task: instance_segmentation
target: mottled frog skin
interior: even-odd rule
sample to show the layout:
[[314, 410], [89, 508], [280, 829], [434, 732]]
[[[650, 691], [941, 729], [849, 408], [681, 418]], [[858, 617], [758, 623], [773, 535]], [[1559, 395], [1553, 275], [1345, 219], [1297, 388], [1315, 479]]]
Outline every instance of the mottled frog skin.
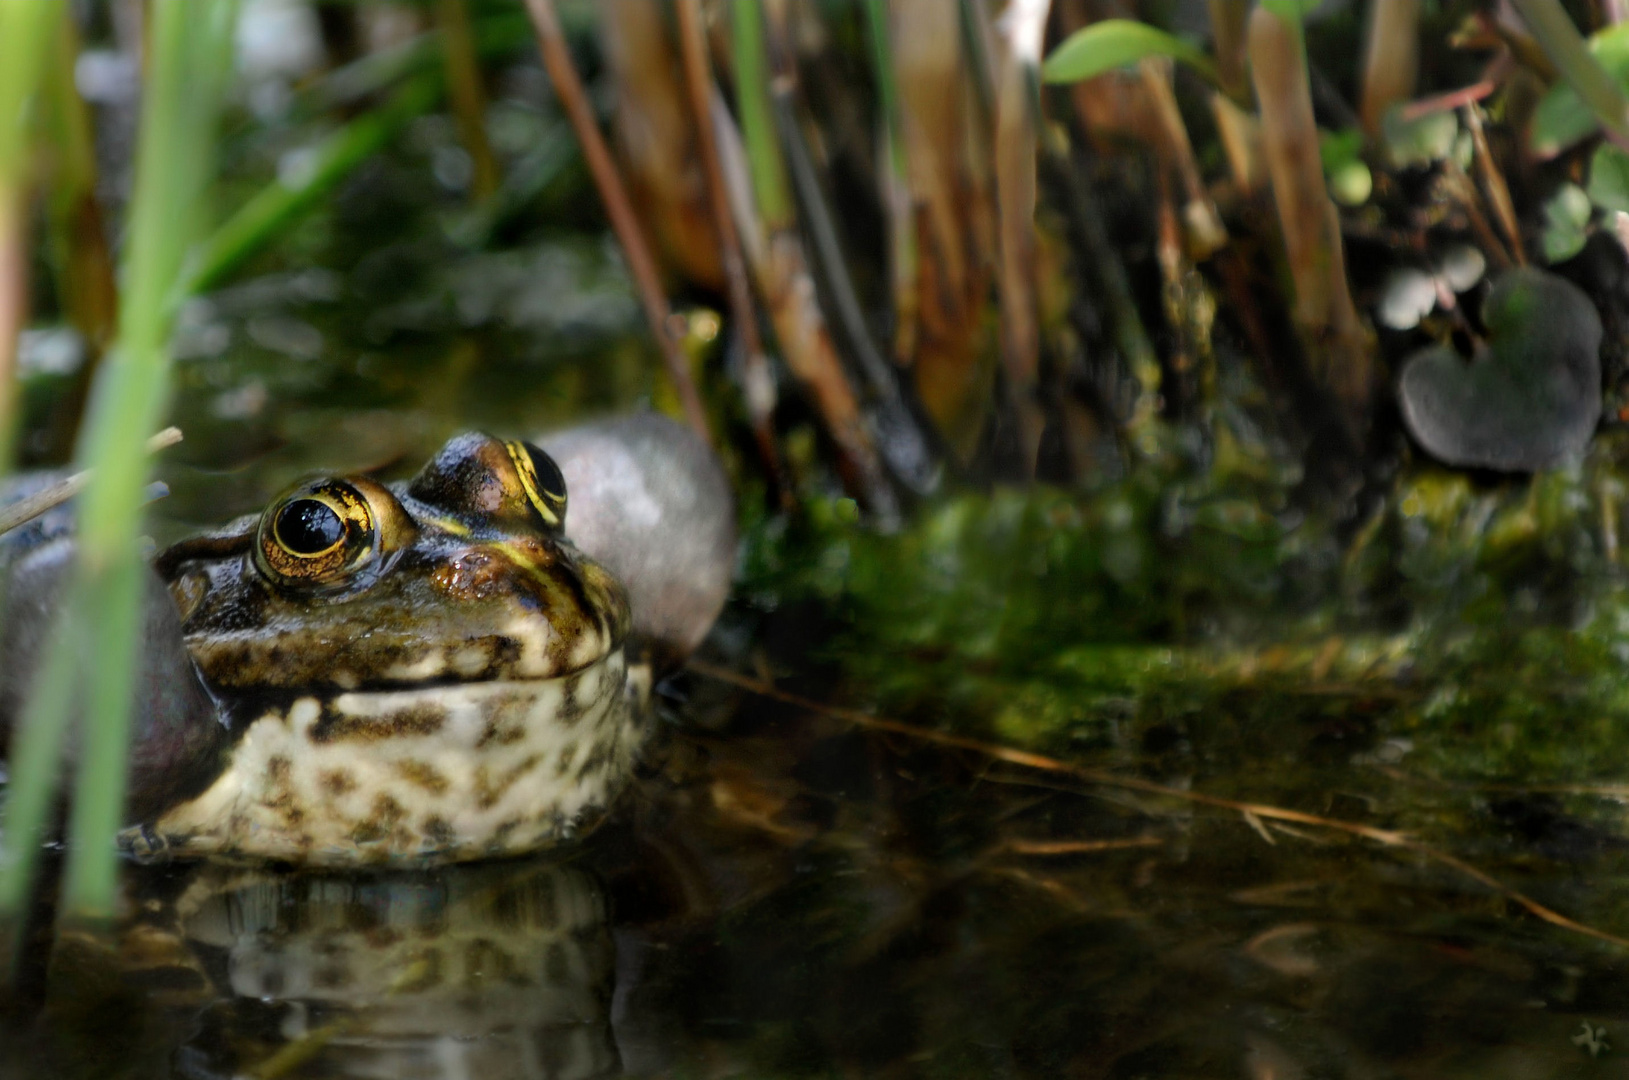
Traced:
[[575, 835], [600, 814], [628, 778], [643, 734], [641, 701], [649, 680], [624, 654], [630, 613], [623, 589], [609, 572], [577, 551], [564, 537], [566, 490], [556, 463], [531, 444], [471, 433], [452, 439], [412, 481], [387, 487], [364, 477], [323, 477], [296, 485], [259, 515], [167, 549], [155, 564], [179, 607], [185, 641], [233, 736], [220, 772], [202, 793], [127, 831], [125, 841], [138, 855], [267, 857], [317, 865], [447, 862], [534, 851]]

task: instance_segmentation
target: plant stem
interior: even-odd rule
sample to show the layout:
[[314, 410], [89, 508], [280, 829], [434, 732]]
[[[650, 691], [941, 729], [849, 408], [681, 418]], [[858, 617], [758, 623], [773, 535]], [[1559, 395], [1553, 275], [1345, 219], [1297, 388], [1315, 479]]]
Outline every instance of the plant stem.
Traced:
[[764, 226], [772, 232], [791, 227], [795, 222], [792, 197], [784, 163], [778, 150], [771, 100], [767, 90], [769, 75], [765, 56], [763, 19], [758, 0], [732, 0], [732, 56], [742, 137], [746, 147], [757, 211]]
[[917, 292], [918, 258], [914, 208], [909, 185], [908, 167], [900, 127], [900, 104], [888, 34], [887, 0], [866, 0], [874, 72], [878, 90], [879, 131], [882, 153], [881, 179], [882, 199], [889, 218], [889, 269], [893, 299], [894, 329], [893, 358], [898, 365], [909, 365], [915, 352], [919, 301]]
[[1295, 293], [1295, 314], [1317, 379], [1341, 402], [1351, 437], [1365, 428], [1373, 386], [1373, 362], [1347, 284], [1337, 212], [1327, 192], [1319, 152], [1300, 18], [1278, 11], [1295, 5], [1278, 0], [1264, 3], [1253, 12], [1248, 26], [1251, 69], [1259, 103], [1265, 154]]
[[[774, 229], [757, 209], [753, 182], [761, 176], [786, 182], [772, 128], [758, 130], [769, 143], [746, 147], [720, 97], [713, 98], [713, 113], [723, 175], [744, 251], [775, 332], [785, 363], [811, 400], [837, 450], [838, 466], [845, 485], [884, 524], [898, 523], [897, 500], [882, 469], [853, 386], [839, 360], [809, 272], [806, 254], [792, 218]], [[742, 23], [733, 26], [737, 94], [744, 114], [753, 95], [763, 97], [763, 112], [768, 115], [767, 86], [743, 79], [740, 53], [757, 49], [761, 54], [756, 69], [762, 73], [762, 38], [743, 40]], [[750, 159], [755, 155], [776, 168], [755, 175]], [[782, 190], [783, 203], [790, 215], [791, 196]]]
[[721, 164], [711, 108], [714, 82], [708, 58], [699, 0], [677, 0], [676, 9], [680, 44], [692, 117], [697, 133], [712, 215], [717, 230], [732, 319], [742, 349], [745, 396], [750, 421], [765, 467], [785, 501], [792, 497], [784, 481], [773, 426], [776, 392], [773, 373], [763, 346], [740, 240], [731, 211]]
[[1418, 69], [1419, 0], [1385, 0], [1370, 4], [1369, 24], [1365, 50], [1362, 96], [1360, 111], [1363, 128], [1372, 139], [1379, 134], [1384, 113], [1395, 103], [1406, 100], [1413, 95]]
[[602, 135], [568, 50], [553, 0], [525, 0], [537, 36], [542, 57], [557, 96], [578, 139], [613, 228], [626, 257], [648, 321], [689, 424], [704, 439], [712, 442], [706, 415], [684, 356], [668, 324], [671, 313], [653, 258]]

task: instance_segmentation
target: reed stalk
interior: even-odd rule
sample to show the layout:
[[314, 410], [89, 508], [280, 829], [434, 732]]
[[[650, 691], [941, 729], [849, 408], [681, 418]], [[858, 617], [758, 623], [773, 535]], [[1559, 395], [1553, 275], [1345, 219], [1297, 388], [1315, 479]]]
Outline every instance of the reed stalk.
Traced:
[[1185, 124], [1181, 116], [1173, 85], [1173, 63], [1166, 57], [1149, 57], [1139, 62], [1139, 71], [1151, 105], [1165, 165], [1177, 173], [1185, 194], [1181, 217], [1186, 246], [1193, 258], [1200, 260], [1207, 258], [1227, 242], [1228, 234], [1206, 186]]
[[1295, 0], [1267, 0], [1251, 14], [1248, 34], [1251, 71], [1259, 104], [1265, 153], [1295, 295], [1295, 320], [1301, 332], [1315, 377], [1341, 403], [1351, 437], [1365, 429], [1374, 382], [1373, 359], [1347, 283], [1337, 211], [1327, 192], [1319, 151], [1298, 6]]
[[715, 131], [711, 103], [716, 90], [708, 56], [700, 0], [677, 0], [676, 11], [688, 98], [707, 185], [710, 206], [723, 267], [732, 322], [742, 351], [742, 381], [749, 418], [763, 463], [786, 506], [792, 497], [784, 482], [773, 426], [777, 392], [772, 369], [764, 349], [739, 234], [732, 214]]
[[1028, 476], [1034, 475], [1046, 421], [1038, 398], [1040, 336], [1036, 273], [1037, 137], [1039, 66], [1050, 0], [1014, 0], [1004, 13], [1000, 27], [997, 61], [995, 154], [1002, 356], [1015, 412], [1023, 466]]
[[[916, 236], [918, 320], [913, 375], [919, 401], [954, 454], [965, 463], [975, 450], [986, 421], [996, 359], [990, 346], [988, 298], [992, 269], [998, 259], [998, 213], [993, 170], [995, 127], [976, 124], [974, 88], [984, 82], [963, 47], [963, 31], [957, 5], [939, 0], [889, 0], [891, 60], [899, 94], [900, 124]], [[1000, 46], [992, 43], [990, 62], [994, 79]], [[999, 113], [999, 94], [993, 81], [991, 103]], [[974, 28], [981, 35], [989, 28], [981, 23]]]
[[633, 204], [649, 231], [664, 266], [674, 268], [690, 283], [722, 291], [728, 286], [711, 211], [698, 133], [688, 103], [680, 56], [675, 53], [665, 9], [671, 5], [657, 0], [600, 0], [599, 40], [615, 103], [611, 112], [611, 135]]
[[901, 130], [900, 107], [889, 36], [887, 0], [867, 0], [866, 7], [873, 70], [877, 85], [879, 125], [881, 197], [889, 222], [889, 266], [894, 318], [893, 360], [908, 367], [915, 352], [919, 300], [917, 291], [918, 257], [914, 203], [909, 183], [908, 167]]
[[[150, 8], [147, 67], [128, 237], [121, 269], [122, 289], [116, 345], [99, 371], [75, 459], [94, 474], [80, 503], [78, 554], [65, 601], [18, 731], [11, 785], [6, 794], [4, 859], [0, 861], [0, 914], [15, 918], [26, 899], [59, 773], [62, 741], [75, 703], [84, 709], [83, 748], [71, 811], [64, 905], [71, 916], [101, 920], [113, 912], [117, 885], [114, 840], [123, 812], [127, 747], [144, 565], [136, 544], [147, 464], [145, 442], [167, 402], [169, 369], [166, 345], [176, 308], [185, 251], [197, 231], [201, 201], [211, 170], [214, 119], [230, 66], [234, 0], [154, 0]], [[88, 668], [96, 675], [81, 692], [78, 674]]]
[[1373, 139], [1380, 134], [1382, 120], [1389, 107], [1413, 97], [1418, 71], [1419, 0], [1371, 0], [1365, 47], [1360, 115], [1364, 131]]
[[67, 392], [55, 403], [44, 426], [50, 440], [42, 450], [48, 461], [70, 457], [97, 367], [116, 330], [117, 296], [113, 254], [108, 243], [104, 215], [97, 194], [98, 178], [91, 113], [74, 84], [74, 72], [80, 51], [79, 32], [72, 18], [59, 19], [55, 45], [42, 88], [42, 110], [46, 132], [43, 149], [42, 185], [45, 193], [53, 278], [62, 313], [84, 338], [87, 355]]
[[1220, 141], [1235, 186], [1241, 195], [1252, 196], [1265, 178], [1259, 125], [1254, 115], [1240, 106], [1239, 102], [1248, 100], [1247, 29], [1250, 0], [1208, 0], [1208, 9], [1218, 74], [1222, 89], [1211, 92], [1211, 105]]
[[788, 368], [810, 398], [836, 448], [845, 485], [883, 522], [898, 520], [898, 502], [883, 471], [872, 433], [861, 410], [855, 389], [841, 363], [810, 270], [810, 263], [797, 229], [796, 204], [775, 123], [763, 22], [758, 0], [732, 0], [731, 48], [741, 129], [738, 133], [726, 109], [714, 107], [715, 127], [724, 177], [743, 247]]

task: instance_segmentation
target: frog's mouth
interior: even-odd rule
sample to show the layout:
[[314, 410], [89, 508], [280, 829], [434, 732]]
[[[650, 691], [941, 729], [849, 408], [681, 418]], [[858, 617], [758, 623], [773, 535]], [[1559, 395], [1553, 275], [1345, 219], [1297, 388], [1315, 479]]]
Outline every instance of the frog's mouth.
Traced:
[[627, 777], [640, 739], [635, 698], [644, 688], [630, 674], [619, 648], [588, 667], [569, 675], [543, 680], [502, 680], [300, 696], [285, 705], [269, 706], [245, 725], [225, 769], [204, 793], [163, 813], [157, 821], [126, 833], [126, 843], [139, 855], [234, 855], [333, 864], [388, 860], [448, 861], [531, 850], [565, 838], [578, 829], [588, 811], [604, 806]]

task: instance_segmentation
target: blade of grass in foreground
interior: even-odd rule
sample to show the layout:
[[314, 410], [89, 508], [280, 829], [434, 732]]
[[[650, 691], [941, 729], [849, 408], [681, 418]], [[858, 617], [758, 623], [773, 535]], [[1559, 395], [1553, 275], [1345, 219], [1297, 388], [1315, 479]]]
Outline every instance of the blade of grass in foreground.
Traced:
[[214, 126], [230, 67], [236, 0], [158, 0], [149, 9], [150, 49], [116, 348], [97, 380], [78, 456], [81, 466], [96, 470], [81, 507], [77, 595], [98, 673], [88, 695], [85, 746], [73, 803], [65, 897], [68, 913], [95, 917], [110, 914], [117, 889], [113, 841], [123, 812], [130, 705], [137, 646], [142, 565], [135, 543], [147, 471], [146, 438], [159, 422], [167, 401], [169, 382], [168, 342], [184, 256], [202, 223], [198, 208], [212, 172]]
[[[143, 567], [135, 542], [147, 468], [145, 436], [158, 423], [167, 399], [169, 374], [166, 348], [176, 304], [183, 257], [200, 224], [198, 210], [211, 170], [214, 122], [229, 68], [235, 0], [155, 0], [149, 10], [150, 44], [128, 238], [121, 274], [123, 289], [116, 346], [98, 375], [76, 457], [79, 466], [96, 470], [80, 506], [79, 557], [64, 613], [67, 626], [82, 634], [87, 655], [95, 657], [94, 678], [84, 680], [85, 732], [72, 812], [65, 901], [70, 915], [95, 918], [112, 914], [117, 886], [114, 842], [124, 803], [126, 758]], [[75, 693], [74, 632], [56, 634], [27, 712], [20, 746], [38, 739], [46, 766], [36, 775], [18, 775], [7, 797], [8, 821], [43, 824], [54, 786], [53, 762]], [[26, 896], [39, 836], [14, 830], [6, 835], [7, 859], [0, 867], [0, 902], [11, 915]]]

